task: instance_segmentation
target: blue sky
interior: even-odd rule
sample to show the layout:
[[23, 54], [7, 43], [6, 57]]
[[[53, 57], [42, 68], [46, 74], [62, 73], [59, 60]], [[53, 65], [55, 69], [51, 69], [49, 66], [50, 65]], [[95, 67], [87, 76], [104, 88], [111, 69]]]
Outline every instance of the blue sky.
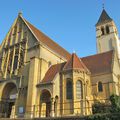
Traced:
[[51, 38], [71, 53], [74, 51], [81, 57], [90, 55], [96, 53], [96, 40], [95, 25], [101, 13], [102, 9], [102, 2], [105, 1], [105, 8], [108, 13], [114, 20], [117, 26], [119, 31], [120, 31], [120, 0], [1, 0], [0, 3], [0, 41], [1, 43], [9, 29], [12, 24], [17, 16], [19, 11], [22, 11], [23, 15], [23, 17], [33, 24], [34, 25]]

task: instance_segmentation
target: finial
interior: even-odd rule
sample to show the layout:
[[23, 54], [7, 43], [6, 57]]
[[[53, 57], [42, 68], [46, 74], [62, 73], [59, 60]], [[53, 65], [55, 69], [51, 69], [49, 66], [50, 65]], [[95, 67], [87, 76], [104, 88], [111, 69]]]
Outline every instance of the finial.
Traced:
[[18, 16], [22, 16], [22, 12], [20, 11], [18, 14]]
[[104, 10], [104, 4], [103, 2], [102, 7]]

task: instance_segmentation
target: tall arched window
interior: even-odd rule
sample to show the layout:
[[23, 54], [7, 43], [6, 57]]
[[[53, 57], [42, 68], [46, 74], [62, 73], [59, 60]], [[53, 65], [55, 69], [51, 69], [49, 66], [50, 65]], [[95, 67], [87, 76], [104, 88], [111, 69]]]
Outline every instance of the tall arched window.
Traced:
[[106, 33], [109, 34], [110, 33], [109, 26], [106, 26]]
[[18, 56], [15, 56], [14, 59], [13, 71], [15, 71], [17, 69], [18, 61]]
[[13, 70], [13, 74], [14, 72], [17, 68], [18, 64], [18, 59], [19, 49], [17, 48], [16, 47], [14, 59]]
[[70, 79], [67, 79], [66, 86], [66, 98], [68, 99], [72, 99], [73, 95], [73, 91], [72, 82]]
[[103, 87], [102, 82], [98, 82], [98, 92], [102, 92], [103, 91]]
[[82, 81], [78, 80], [76, 83], [76, 98], [78, 99], [82, 99], [83, 97], [82, 85]]
[[103, 26], [101, 29], [102, 35], [104, 35], [105, 34]]

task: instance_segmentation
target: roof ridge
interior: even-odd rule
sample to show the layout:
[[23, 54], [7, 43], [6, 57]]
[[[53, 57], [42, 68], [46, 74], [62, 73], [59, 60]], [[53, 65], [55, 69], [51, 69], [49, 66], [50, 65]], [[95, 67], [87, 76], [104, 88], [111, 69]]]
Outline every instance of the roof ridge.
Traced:
[[62, 47], [57, 43], [50, 38], [37, 28], [25, 19], [26, 18], [21, 17], [27, 25], [29, 28], [37, 38], [39, 41], [40, 42], [41, 42], [47, 46], [49, 48], [58, 54], [67, 59], [69, 59], [69, 58], [71, 55], [66, 49]]
[[64, 67], [63, 70], [74, 69], [83, 69], [87, 71], [88, 73], [89, 71], [81, 59], [79, 59], [79, 58], [74, 52], [71, 57], [67, 62]]
[[101, 55], [112, 52], [115, 50], [111, 50], [109, 51], [100, 53], [87, 56], [80, 58], [80, 59], [88, 57], [90, 57], [94, 56]]
[[86, 65], [85, 65], [81, 59], [82, 58], [79, 59], [80, 61], [88, 72], [90, 72]]

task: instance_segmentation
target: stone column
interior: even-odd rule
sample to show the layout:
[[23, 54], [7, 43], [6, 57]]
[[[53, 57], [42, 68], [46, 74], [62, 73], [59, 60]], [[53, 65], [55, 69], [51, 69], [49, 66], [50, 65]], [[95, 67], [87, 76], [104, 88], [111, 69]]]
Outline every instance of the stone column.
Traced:
[[[37, 86], [36, 88], [38, 77], [39, 72], [38, 69], [39, 59], [35, 57], [33, 57], [32, 59], [31, 57], [30, 64], [29, 74], [28, 87], [27, 101], [26, 106], [26, 111], [33, 111], [33, 106], [36, 105], [37, 91]], [[26, 113], [26, 117], [33, 117], [33, 115], [29, 113]], [[31, 107], [28, 107], [29, 106]]]
[[54, 102], [55, 102], [54, 98], [51, 98], [51, 105], [52, 103], [51, 108], [51, 117], [54, 117], [55, 116], [54, 109]]

